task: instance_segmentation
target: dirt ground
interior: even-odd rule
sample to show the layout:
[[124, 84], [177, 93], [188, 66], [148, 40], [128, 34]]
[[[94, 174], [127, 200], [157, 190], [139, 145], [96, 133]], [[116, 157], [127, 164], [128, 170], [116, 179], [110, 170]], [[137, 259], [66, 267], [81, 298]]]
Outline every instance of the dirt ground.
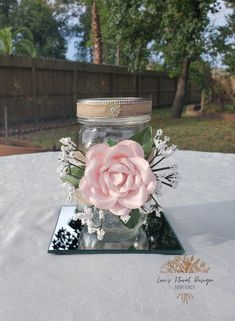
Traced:
[[58, 119], [45, 121], [41, 121], [37, 123], [25, 123], [13, 125], [9, 127], [9, 138], [6, 143], [4, 136], [5, 134], [4, 129], [0, 129], [0, 156], [4, 156], [17, 154], [21, 154], [41, 152], [48, 151], [48, 148], [43, 147], [39, 145], [34, 144], [22, 139], [26, 133], [27, 134], [37, 132], [44, 130], [55, 129], [67, 127], [76, 124], [77, 120], [73, 118], [66, 119]]
[[46, 151], [46, 149], [40, 146], [34, 145], [28, 142], [20, 140], [14, 139], [10, 139], [6, 141], [4, 139], [0, 139], [0, 156], [5, 156], [9, 155], [22, 154], [31, 153], [42, 152]]

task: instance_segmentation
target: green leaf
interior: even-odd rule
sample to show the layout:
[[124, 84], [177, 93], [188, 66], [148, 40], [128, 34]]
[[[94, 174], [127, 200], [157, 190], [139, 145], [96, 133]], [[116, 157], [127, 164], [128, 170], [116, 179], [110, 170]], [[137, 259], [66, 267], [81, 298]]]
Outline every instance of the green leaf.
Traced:
[[140, 214], [138, 209], [133, 209], [129, 215], [131, 216], [127, 223], [124, 222], [120, 219], [122, 223], [123, 224], [128, 228], [130, 229], [135, 227], [138, 224], [139, 220]]
[[108, 145], [111, 147], [117, 144], [117, 142], [115, 142], [112, 138], [108, 138], [107, 141]]
[[148, 158], [152, 150], [153, 144], [152, 132], [152, 128], [149, 126], [144, 129], [145, 130], [140, 131], [128, 139], [138, 142], [141, 146], [142, 146], [144, 150], [146, 160]]
[[61, 180], [65, 183], [69, 183], [72, 184], [75, 188], [79, 187], [80, 179], [80, 178], [67, 174], [68, 175], [66, 175], [62, 177], [61, 176]]
[[69, 172], [69, 168], [68, 170], [69, 175], [71, 173], [71, 175], [75, 176], [80, 178], [84, 176], [85, 167], [79, 167], [71, 166], [71, 168], [70, 173]]
[[83, 167], [79, 167], [71, 166], [70, 169], [67, 170], [67, 174], [61, 178], [63, 182], [66, 182], [72, 184], [75, 188], [79, 187], [80, 179], [83, 177], [85, 168]]
[[134, 246], [135, 245], [130, 245], [128, 248], [128, 250], [136, 250]]

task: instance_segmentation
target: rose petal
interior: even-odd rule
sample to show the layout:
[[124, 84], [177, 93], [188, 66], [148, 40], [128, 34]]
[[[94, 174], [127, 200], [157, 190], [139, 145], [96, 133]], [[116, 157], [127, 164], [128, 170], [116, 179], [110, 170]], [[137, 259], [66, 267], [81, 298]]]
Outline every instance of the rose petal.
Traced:
[[120, 192], [118, 196], [118, 198], [126, 197], [128, 195], [129, 191], [129, 190], [125, 192]]
[[148, 183], [147, 188], [148, 193], [151, 194], [153, 193], [156, 188], [157, 184], [157, 181], [155, 176], [152, 172], [153, 176], [152, 174], [152, 180]]
[[112, 172], [123, 173], [129, 174], [130, 172], [128, 168], [126, 168], [128, 167], [124, 165], [119, 163], [117, 163], [113, 165], [108, 169], [108, 172]]
[[87, 183], [90, 187], [99, 188], [100, 188], [97, 182], [99, 173], [99, 169], [102, 164], [101, 159], [99, 158], [95, 159], [92, 159], [91, 162], [90, 160], [85, 169], [84, 177], [85, 175]]
[[134, 190], [140, 187], [141, 182], [141, 178], [140, 174], [136, 174], [133, 178], [133, 184], [131, 188], [130, 189], [130, 190]]
[[141, 176], [142, 180], [145, 185], [149, 184], [152, 178], [152, 174], [153, 174], [150, 168], [149, 163], [144, 159], [139, 157], [136, 157], [128, 159], [134, 164], [136, 169], [138, 169], [139, 172]]
[[123, 197], [127, 196], [128, 192], [128, 190], [125, 194], [125, 192], [121, 193], [119, 187], [114, 185], [109, 173], [106, 172], [102, 175], [104, 175], [104, 178], [105, 184], [107, 188], [108, 194], [114, 197]]
[[132, 175], [128, 175], [126, 180], [125, 182], [120, 189], [120, 192], [123, 193], [129, 191], [132, 186], [133, 182], [133, 178]]
[[132, 174], [133, 175], [135, 175], [136, 169], [135, 171], [135, 166], [126, 158], [121, 158], [120, 160], [120, 164], [121, 163], [127, 166]]
[[120, 145], [125, 145], [129, 147], [132, 151], [134, 154], [134, 156], [138, 156], [142, 158], [144, 158], [144, 151], [141, 145], [138, 143], [132, 140], [124, 140], [117, 144], [117, 146]]
[[109, 148], [104, 157], [103, 161], [105, 164], [108, 160], [113, 159], [118, 159], [123, 157], [127, 157], [127, 158], [135, 156], [131, 149], [127, 146], [123, 145], [116, 145], [114, 146]]
[[110, 177], [114, 185], [116, 185], [116, 186], [122, 183], [123, 183], [124, 177], [125, 176], [121, 173], [112, 173], [111, 172]]
[[87, 152], [86, 157], [86, 163], [90, 162], [93, 159], [99, 157], [103, 158], [104, 154], [109, 148], [108, 144], [103, 143], [101, 144], [97, 144], [91, 147], [89, 151]]
[[99, 170], [100, 172], [100, 173], [105, 171], [109, 169], [112, 165], [116, 164], [120, 164], [119, 163], [117, 160], [111, 159], [109, 160], [102, 165]]
[[104, 175], [105, 174], [101, 173], [98, 178], [98, 182], [101, 189], [104, 194], [106, 195], [108, 194], [108, 190], [106, 184], [105, 185]]
[[107, 172], [105, 172], [104, 175], [104, 180], [108, 190], [108, 192], [111, 190], [115, 192], [119, 193], [119, 188], [116, 186], [114, 184], [110, 177], [110, 174]]
[[110, 195], [105, 195], [101, 190], [101, 189], [98, 190], [94, 188], [91, 188], [89, 197], [89, 201], [93, 204], [98, 208], [104, 209], [108, 209], [114, 207], [117, 201], [117, 197], [114, 197]]
[[80, 181], [79, 186], [79, 188], [82, 198], [90, 204], [89, 196], [90, 194], [90, 188], [87, 183], [86, 180], [87, 179], [83, 176]]
[[141, 185], [139, 189], [129, 192], [127, 196], [123, 198], [119, 198], [118, 201], [122, 206], [127, 208], [132, 209], [137, 208], [141, 206], [146, 202], [148, 197], [148, 193], [146, 187], [143, 185]]
[[109, 209], [113, 214], [120, 215], [128, 215], [133, 208], [138, 208], [146, 202], [149, 194], [155, 190], [157, 182], [155, 176], [151, 170], [149, 164], [144, 158], [144, 152], [142, 146], [136, 142], [129, 140], [125, 140], [110, 148], [107, 144], [98, 144], [92, 147], [88, 152], [86, 158], [86, 167], [84, 175], [80, 182], [79, 187], [82, 197], [98, 208], [105, 209]]
[[128, 215], [131, 211], [131, 209], [126, 208], [122, 206], [121, 206], [119, 202], [117, 202], [115, 206], [109, 209], [109, 211], [116, 215], [122, 216], [123, 215]]

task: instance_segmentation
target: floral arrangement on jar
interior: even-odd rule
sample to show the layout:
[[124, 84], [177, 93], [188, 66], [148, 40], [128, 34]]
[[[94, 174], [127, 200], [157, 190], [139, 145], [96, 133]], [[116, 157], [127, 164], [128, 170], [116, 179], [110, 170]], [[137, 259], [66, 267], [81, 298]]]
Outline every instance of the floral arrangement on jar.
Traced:
[[69, 137], [59, 140], [62, 144], [59, 159], [61, 164], [57, 170], [69, 194], [67, 201], [68, 202], [75, 198], [79, 205], [74, 216], [73, 220], [81, 220], [81, 224], [85, 226], [87, 233], [95, 235], [98, 241], [102, 241], [106, 233], [105, 224], [105, 220], [108, 215], [114, 216], [128, 229], [133, 229], [139, 224], [143, 224], [149, 214], [154, 212], [157, 216], [161, 215], [161, 207], [158, 202], [158, 196], [163, 185], [170, 187], [175, 188], [178, 176], [176, 164], [168, 165], [164, 164], [166, 159], [177, 149], [177, 145], [169, 145], [169, 137], [164, 136], [161, 129], [157, 130], [156, 134], [152, 136], [152, 127], [148, 126], [127, 139], [117, 142], [111, 138], [102, 143], [94, 144], [86, 153], [78, 148], [76, 144]]

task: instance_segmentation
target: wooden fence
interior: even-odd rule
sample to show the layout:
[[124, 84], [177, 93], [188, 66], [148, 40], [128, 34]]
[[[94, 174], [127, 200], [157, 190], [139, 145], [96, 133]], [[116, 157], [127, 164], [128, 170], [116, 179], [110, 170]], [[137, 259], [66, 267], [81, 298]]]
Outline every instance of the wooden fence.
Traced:
[[[158, 106], [169, 105], [173, 102], [177, 80], [176, 78], [170, 78], [166, 73], [162, 72], [146, 71], [138, 73], [134, 73], [128, 72], [127, 68], [109, 65], [97, 65], [85, 63], [14, 56], [0, 56], [0, 124], [3, 124], [4, 114], [4, 106], [8, 108], [8, 119], [10, 124], [21, 122], [34, 121], [57, 118], [63, 118], [76, 115], [76, 101], [81, 98], [127, 96], [135, 96], [152, 97], [154, 107]], [[196, 87], [189, 85], [187, 100], [188, 103], [199, 101], [199, 91]]]

